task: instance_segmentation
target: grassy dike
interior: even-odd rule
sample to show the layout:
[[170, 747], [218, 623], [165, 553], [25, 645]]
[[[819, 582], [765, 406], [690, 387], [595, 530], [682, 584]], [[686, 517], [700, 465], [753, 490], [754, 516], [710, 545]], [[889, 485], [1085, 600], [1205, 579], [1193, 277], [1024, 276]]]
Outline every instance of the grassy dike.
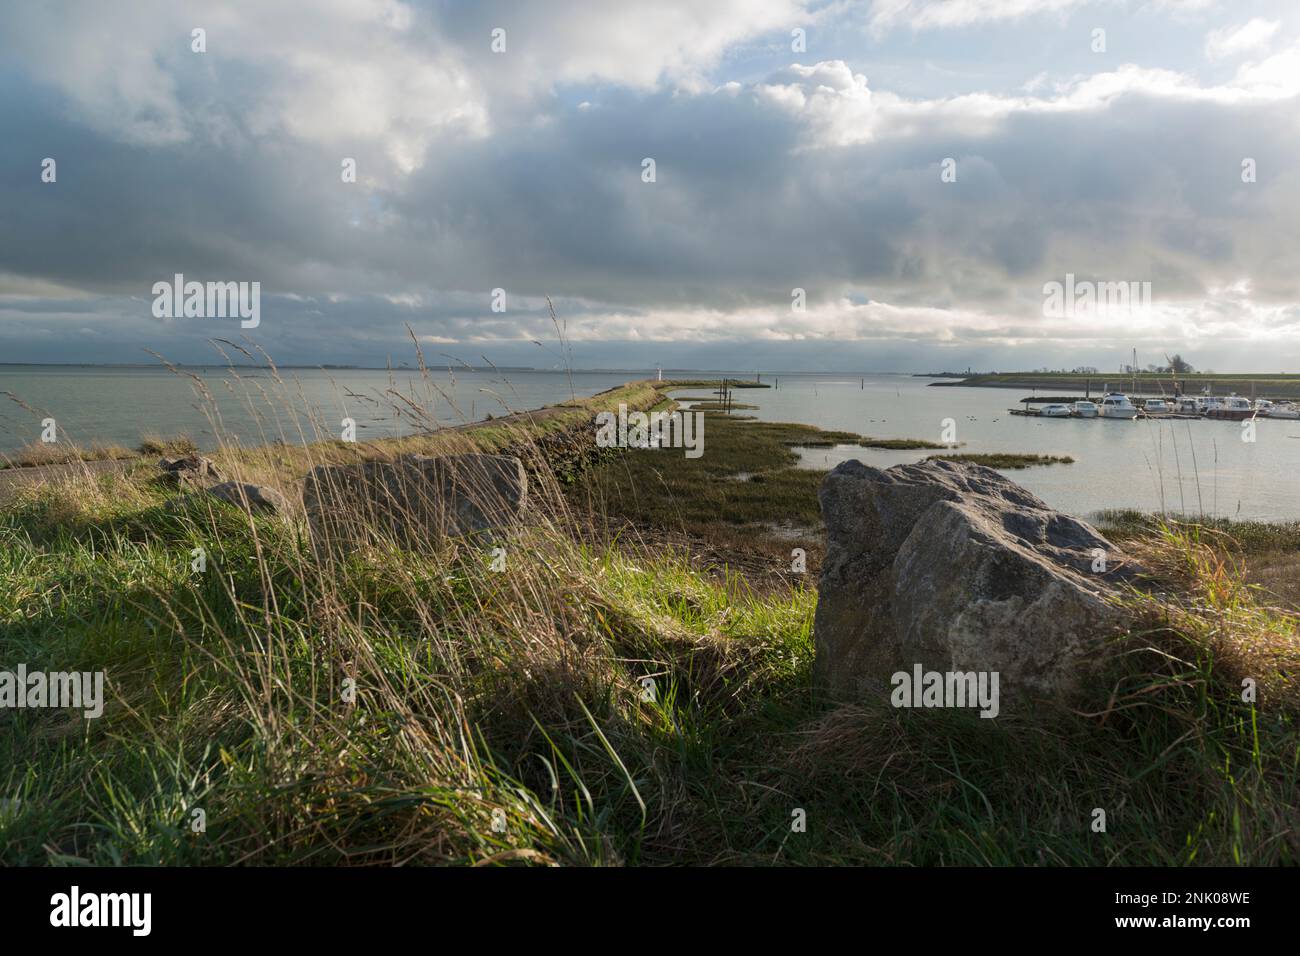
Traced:
[[[543, 464], [604, 407], [657, 407], [668, 400], [653, 384], [638, 383], [565, 408], [444, 434], [346, 448], [332, 443], [221, 452], [220, 465], [238, 477], [286, 485], [314, 462], [482, 447], [522, 451], [533, 462], [535, 499], [529, 522], [505, 533], [506, 570], [494, 571], [483, 549], [453, 542], [316, 557], [298, 523], [197, 501], [175, 511], [146, 466], [118, 475], [85, 475], [22, 489], [0, 509], [0, 667], [105, 672], [108, 703], [97, 721], [59, 710], [0, 710], [0, 864], [1004, 864], [1273, 863], [1300, 859], [1295, 617], [1239, 572], [1259, 535], [1232, 549], [1197, 527], [1125, 523], [1131, 544], [1159, 573], [1159, 594], [1131, 596], [1142, 627], [1130, 637], [1132, 653], [1080, 712], [982, 721], [972, 712], [894, 711], [885, 700], [831, 703], [810, 692], [814, 582], [804, 575], [781, 587], [753, 588], [744, 576], [701, 569], [696, 544], [776, 518], [814, 522], [816, 473], [790, 469], [791, 444], [819, 439], [812, 431], [709, 415], [704, 456], [688, 467], [679, 450], [625, 451], [603, 461], [561, 454], [559, 472]], [[1295, 530], [1266, 539], [1269, 550], [1300, 550]], [[1241, 675], [1259, 680], [1259, 703], [1240, 701]], [[1094, 807], [1107, 810], [1107, 832], [1091, 831]], [[791, 832], [794, 811], [806, 811], [807, 832]], [[678, 518], [686, 524], [679, 538], [658, 533]], [[206, 570], [192, 571], [194, 548], [205, 549]], [[736, 480], [740, 465], [762, 480]]]

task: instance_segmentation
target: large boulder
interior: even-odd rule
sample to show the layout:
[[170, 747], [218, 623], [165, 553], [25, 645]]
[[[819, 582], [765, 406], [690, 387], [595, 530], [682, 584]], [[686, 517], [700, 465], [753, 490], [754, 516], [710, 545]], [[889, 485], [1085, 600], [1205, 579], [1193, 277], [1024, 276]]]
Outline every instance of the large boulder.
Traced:
[[1123, 628], [1127, 617], [1114, 601], [1116, 583], [1134, 578], [1135, 570], [1116, 547], [1083, 521], [1053, 510], [1035, 496], [991, 468], [936, 460], [882, 470], [849, 460], [827, 475], [818, 493], [828, 537], [815, 620], [815, 683], [838, 697], [889, 694], [892, 675], [916, 668], [939, 673], [998, 672], [1003, 708], [1032, 700], [1065, 697], [1077, 690], [1091, 668], [1102, 661], [1107, 638]]
[[315, 545], [351, 547], [379, 538], [410, 547], [439, 542], [447, 536], [460, 536], [501, 529], [517, 518], [527, 504], [528, 479], [519, 458], [501, 455], [465, 454], [436, 457], [412, 455], [392, 461], [316, 467], [307, 475], [304, 486], [304, 505]]

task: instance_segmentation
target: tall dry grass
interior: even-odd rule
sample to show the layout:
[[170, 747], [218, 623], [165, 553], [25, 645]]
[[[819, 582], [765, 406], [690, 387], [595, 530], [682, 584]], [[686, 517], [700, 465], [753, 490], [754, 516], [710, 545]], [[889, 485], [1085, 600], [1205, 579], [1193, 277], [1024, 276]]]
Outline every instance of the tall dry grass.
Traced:
[[[111, 700], [98, 722], [44, 710], [0, 713], [0, 853], [5, 863], [408, 864], [1153, 864], [1294, 862], [1300, 854], [1294, 708], [1295, 620], [1237, 585], [1237, 572], [1174, 530], [1150, 542], [1160, 587], [1131, 596], [1138, 621], [1119, 666], [1079, 710], [988, 721], [963, 712], [899, 712], [872, 700], [827, 709], [810, 694], [812, 590], [754, 595], [740, 579], [718, 580], [694, 570], [690, 554], [648, 548], [626, 529], [614, 541], [564, 494], [564, 479], [547, 466], [556, 430], [587, 422], [593, 406], [544, 422], [525, 417], [470, 432], [441, 429], [395, 442], [343, 445], [318, 421], [290, 443], [290, 411], [267, 415], [265, 447], [228, 442], [214, 452], [231, 479], [273, 484], [297, 503], [301, 476], [313, 466], [390, 459], [406, 452], [515, 449], [531, 466], [528, 511], [484, 536], [409, 535], [368, 507], [343, 517], [366, 532], [343, 547], [316, 547], [297, 504], [284, 516], [258, 514], [160, 486], [144, 465], [123, 476], [78, 475], [29, 489], [0, 512], [0, 660], [39, 669], [104, 670]], [[293, 402], [263, 381], [250, 385], [253, 402]], [[1242, 701], [1241, 676], [1258, 677], [1259, 700]], [[1089, 828], [1095, 807], [1109, 810], [1108, 833]], [[792, 830], [792, 812], [806, 813], [807, 830]]]

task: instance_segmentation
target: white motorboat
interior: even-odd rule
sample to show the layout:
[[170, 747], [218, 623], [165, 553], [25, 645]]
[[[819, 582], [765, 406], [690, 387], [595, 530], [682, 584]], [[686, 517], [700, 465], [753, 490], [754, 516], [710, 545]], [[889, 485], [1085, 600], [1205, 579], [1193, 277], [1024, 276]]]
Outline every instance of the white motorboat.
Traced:
[[1293, 402], [1279, 402], [1271, 405], [1267, 410], [1267, 417], [1278, 419], [1300, 419], [1300, 407]]
[[1142, 407], [1145, 414], [1150, 415], [1165, 415], [1170, 413], [1174, 410], [1171, 405], [1162, 399], [1157, 399], [1153, 398], [1145, 401]]
[[1214, 402], [1208, 406], [1204, 414], [1206, 418], [1239, 421], [1254, 417], [1256, 412], [1249, 399], [1233, 395]]
[[1099, 413], [1098, 405], [1088, 400], [1081, 400], [1073, 403], [1070, 407], [1071, 413], [1074, 417], [1087, 418], [1093, 418], [1098, 417]]
[[1182, 396], [1176, 404], [1175, 409], [1179, 414], [1187, 414], [1199, 416], [1204, 413], [1206, 406], [1206, 398], [1199, 396]]
[[1070, 406], [1066, 404], [1054, 403], [1044, 405], [1039, 414], [1043, 417], [1069, 417], [1071, 413]]
[[1137, 407], [1131, 403], [1127, 395], [1120, 393], [1109, 393], [1104, 397], [1100, 407], [1100, 416], [1107, 418], [1126, 419], [1131, 420], [1137, 417], [1139, 411]]

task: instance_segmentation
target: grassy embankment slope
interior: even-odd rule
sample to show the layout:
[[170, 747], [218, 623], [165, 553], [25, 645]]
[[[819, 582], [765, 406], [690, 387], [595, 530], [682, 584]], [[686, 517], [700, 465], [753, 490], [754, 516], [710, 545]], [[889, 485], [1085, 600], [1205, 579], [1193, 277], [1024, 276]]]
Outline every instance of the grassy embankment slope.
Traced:
[[[1069, 373], [1016, 372], [967, 376], [959, 380], [945, 381], [941, 387], [966, 386], [999, 387], [1023, 389], [1042, 389], [1053, 388], [1082, 393], [1089, 384], [1095, 396], [1107, 384], [1113, 389], [1127, 392], [1132, 390], [1134, 376], [1117, 372], [1104, 372], [1086, 375]], [[1300, 376], [1276, 373], [1246, 374], [1213, 374], [1194, 373], [1176, 375], [1177, 381], [1185, 394], [1200, 394], [1208, 384], [1213, 394], [1223, 396], [1234, 392], [1240, 395], [1274, 399], [1300, 399]], [[1137, 394], [1173, 396], [1175, 377], [1167, 373], [1140, 373], [1136, 376]]]
[[[673, 517], [651, 512], [610, 540], [599, 491], [633, 473], [671, 475], [684, 459], [670, 450], [624, 452], [592, 474], [536, 475], [530, 520], [506, 533], [507, 569], [494, 573], [483, 549], [449, 541], [409, 550], [377, 545], [340, 556], [315, 556], [299, 523], [196, 501], [174, 513], [146, 467], [34, 486], [0, 509], [0, 660], [6, 668], [104, 670], [110, 700], [100, 720], [49, 710], [0, 710], [0, 863], [696, 863], [1050, 864], [1295, 862], [1300, 854], [1295, 617], [1250, 588], [1193, 529], [1153, 530], [1129, 520], [1133, 540], [1168, 585], [1165, 599], [1133, 598], [1146, 625], [1131, 638], [1132, 651], [1081, 713], [988, 720], [969, 712], [891, 710], [886, 701], [819, 702], [809, 688], [815, 594], [806, 578], [757, 592], [735, 574], [703, 573], [688, 546], [666, 546], [654, 534]], [[226, 453], [222, 465], [239, 476], [283, 483], [313, 461], [395, 451], [325, 446]], [[785, 474], [766, 457], [751, 462], [765, 480], [743, 482], [719, 473], [715, 485], [752, 487], [778, 511], [814, 521], [814, 478]], [[791, 436], [710, 417], [705, 455], [747, 464], [752, 446], [777, 455]], [[393, 444], [405, 451], [514, 446], [539, 438], [526, 422]], [[671, 489], [682, 515], [713, 485]], [[708, 496], [719, 524], [754, 518]], [[1260, 703], [1240, 701], [1241, 675], [1260, 680]], [[1300, 531], [1283, 529], [1267, 546], [1300, 549]], [[1107, 833], [1090, 831], [1093, 807], [1107, 809]], [[795, 808], [807, 811], [807, 833], [790, 832]], [[618, 392], [571, 412], [578, 423]], [[206, 571], [191, 571], [193, 548], [207, 551]], [[651, 387], [637, 401], [662, 401]]]

